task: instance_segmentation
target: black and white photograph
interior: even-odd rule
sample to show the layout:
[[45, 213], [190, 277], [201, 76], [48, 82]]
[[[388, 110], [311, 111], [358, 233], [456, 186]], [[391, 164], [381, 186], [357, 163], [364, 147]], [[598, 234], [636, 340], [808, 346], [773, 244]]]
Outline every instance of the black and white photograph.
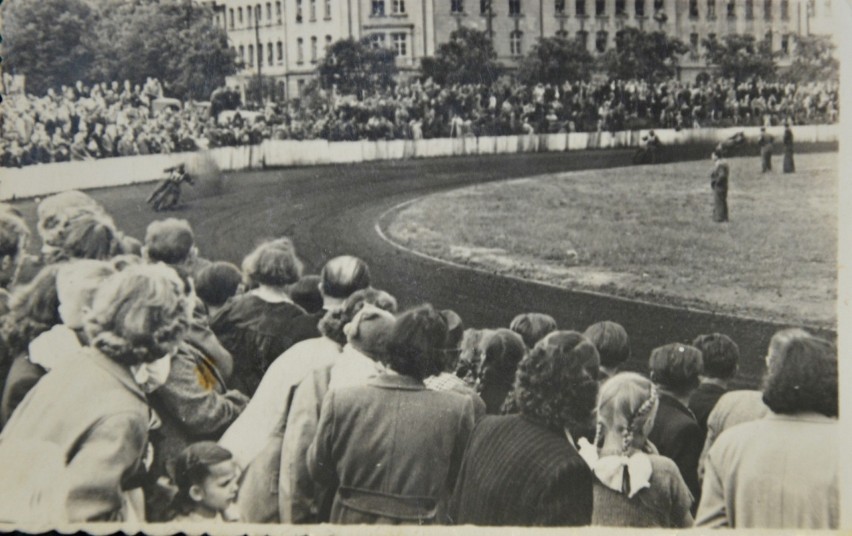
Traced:
[[839, 394], [848, 376], [838, 365], [852, 316], [846, 270], [852, 263], [846, 207], [852, 206], [852, 159], [842, 152], [849, 103], [852, 3], [842, 0], [5, 0], [0, 9], [0, 530], [168, 534], [481, 534], [504, 527], [521, 534], [540, 528], [600, 529], [834, 531], [852, 528], [852, 403]]

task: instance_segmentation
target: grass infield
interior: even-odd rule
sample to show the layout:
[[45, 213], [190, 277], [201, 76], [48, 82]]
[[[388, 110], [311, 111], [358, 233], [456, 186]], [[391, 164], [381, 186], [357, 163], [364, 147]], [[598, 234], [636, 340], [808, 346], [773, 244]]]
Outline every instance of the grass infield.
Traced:
[[836, 324], [837, 262], [837, 153], [796, 155], [796, 174], [781, 174], [781, 155], [774, 156], [776, 171], [761, 175], [758, 157], [732, 158], [728, 200], [731, 222], [722, 224], [712, 222], [713, 195], [710, 188], [711, 161], [642, 166], [550, 175], [479, 185], [429, 196], [401, 209], [387, 226], [388, 235], [403, 245], [443, 259], [570, 288], [590, 290], [649, 301], [775, 321], [834, 329]]

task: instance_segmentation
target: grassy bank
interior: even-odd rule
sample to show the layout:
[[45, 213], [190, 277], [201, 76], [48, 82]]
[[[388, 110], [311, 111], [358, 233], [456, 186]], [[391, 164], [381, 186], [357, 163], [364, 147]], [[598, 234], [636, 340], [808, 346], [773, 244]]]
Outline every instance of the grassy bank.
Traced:
[[[837, 153], [797, 155], [797, 174], [760, 174], [758, 158], [732, 158], [729, 200], [731, 222], [724, 224], [713, 223], [708, 161], [560, 174], [482, 185], [430, 196], [404, 208], [386, 226], [391, 238], [409, 247], [453, 261], [571, 288], [594, 290], [623, 296], [791, 323], [833, 327], [836, 320]], [[780, 156], [775, 157], [776, 168], [781, 168]]]

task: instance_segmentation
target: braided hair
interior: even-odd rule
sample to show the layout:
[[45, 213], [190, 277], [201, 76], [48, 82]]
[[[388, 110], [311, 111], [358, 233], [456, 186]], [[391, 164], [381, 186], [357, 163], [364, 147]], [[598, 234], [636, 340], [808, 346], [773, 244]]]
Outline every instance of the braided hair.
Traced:
[[625, 372], [617, 374], [603, 384], [598, 405], [598, 419], [596, 427], [595, 445], [600, 449], [603, 445], [604, 439], [608, 426], [621, 432], [620, 455], [630, 456], [635, 448], [636, 436], [644, 437], [644, 430], [648, 422], [654, 418], [659, 400], [658, 390], [651, 381], [636, 373]]

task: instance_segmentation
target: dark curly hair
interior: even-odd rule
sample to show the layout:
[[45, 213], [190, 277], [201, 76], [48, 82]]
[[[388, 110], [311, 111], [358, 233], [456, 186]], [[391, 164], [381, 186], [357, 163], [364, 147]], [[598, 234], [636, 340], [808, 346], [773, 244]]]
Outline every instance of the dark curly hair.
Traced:
[[429, 304], [425, 304], [406, 312], [397, 319], [389, 337], [386, 364], [397, 373], [421, 380], [441, 372], [443, 361], [443, 351], [448, 335], [448, 328], [444, 317]]
[[0, 333], [12, 356], [19, 355], [27, 351], [29, 343], [42, 333], [61, 323], [61, 318], [58, 311], [59, 302], [56, 284], [57, 274], [61, 265], [46, 265], [30, 283], [17, 289], [12, 295], [10, 312], [3, 317]]
[[587, 430], [592, 426], [598, 388], [597, 375], [599, 364], [598, 351], [592, 343], [580, 333], [572, 331], [556, 331], [543, 338], [520, 363], [516, 377], [514, 390], [504, 406], [507, 410], [513, 406], [522, 414], [541, 422], [549, 428], [560, 431], [566, 428], [573, 431]]
[[837, 351], [834, 344], [814, 336], [806, 335], [789, 339], [769, 358], [767, 374], [764, 381], [763, 401], [773, 412], [783, 414], [792, 414], [811, 411], [820, 413], [829, 417], [836, 417], [838, 413], [838, 382]]
[[347, 338], [343, 330], [344, 326], [352, 320], [365, 304], [370, 304], [389, 312], [396, 313], [397, 309], [397, 303], [394, 297], [384, 291], [371, 288], [367, 288], [353, 293], [340, 308], [328, 311], [318, 324], [318, 328], [321, 334], [342, 346], [346, 344]]

